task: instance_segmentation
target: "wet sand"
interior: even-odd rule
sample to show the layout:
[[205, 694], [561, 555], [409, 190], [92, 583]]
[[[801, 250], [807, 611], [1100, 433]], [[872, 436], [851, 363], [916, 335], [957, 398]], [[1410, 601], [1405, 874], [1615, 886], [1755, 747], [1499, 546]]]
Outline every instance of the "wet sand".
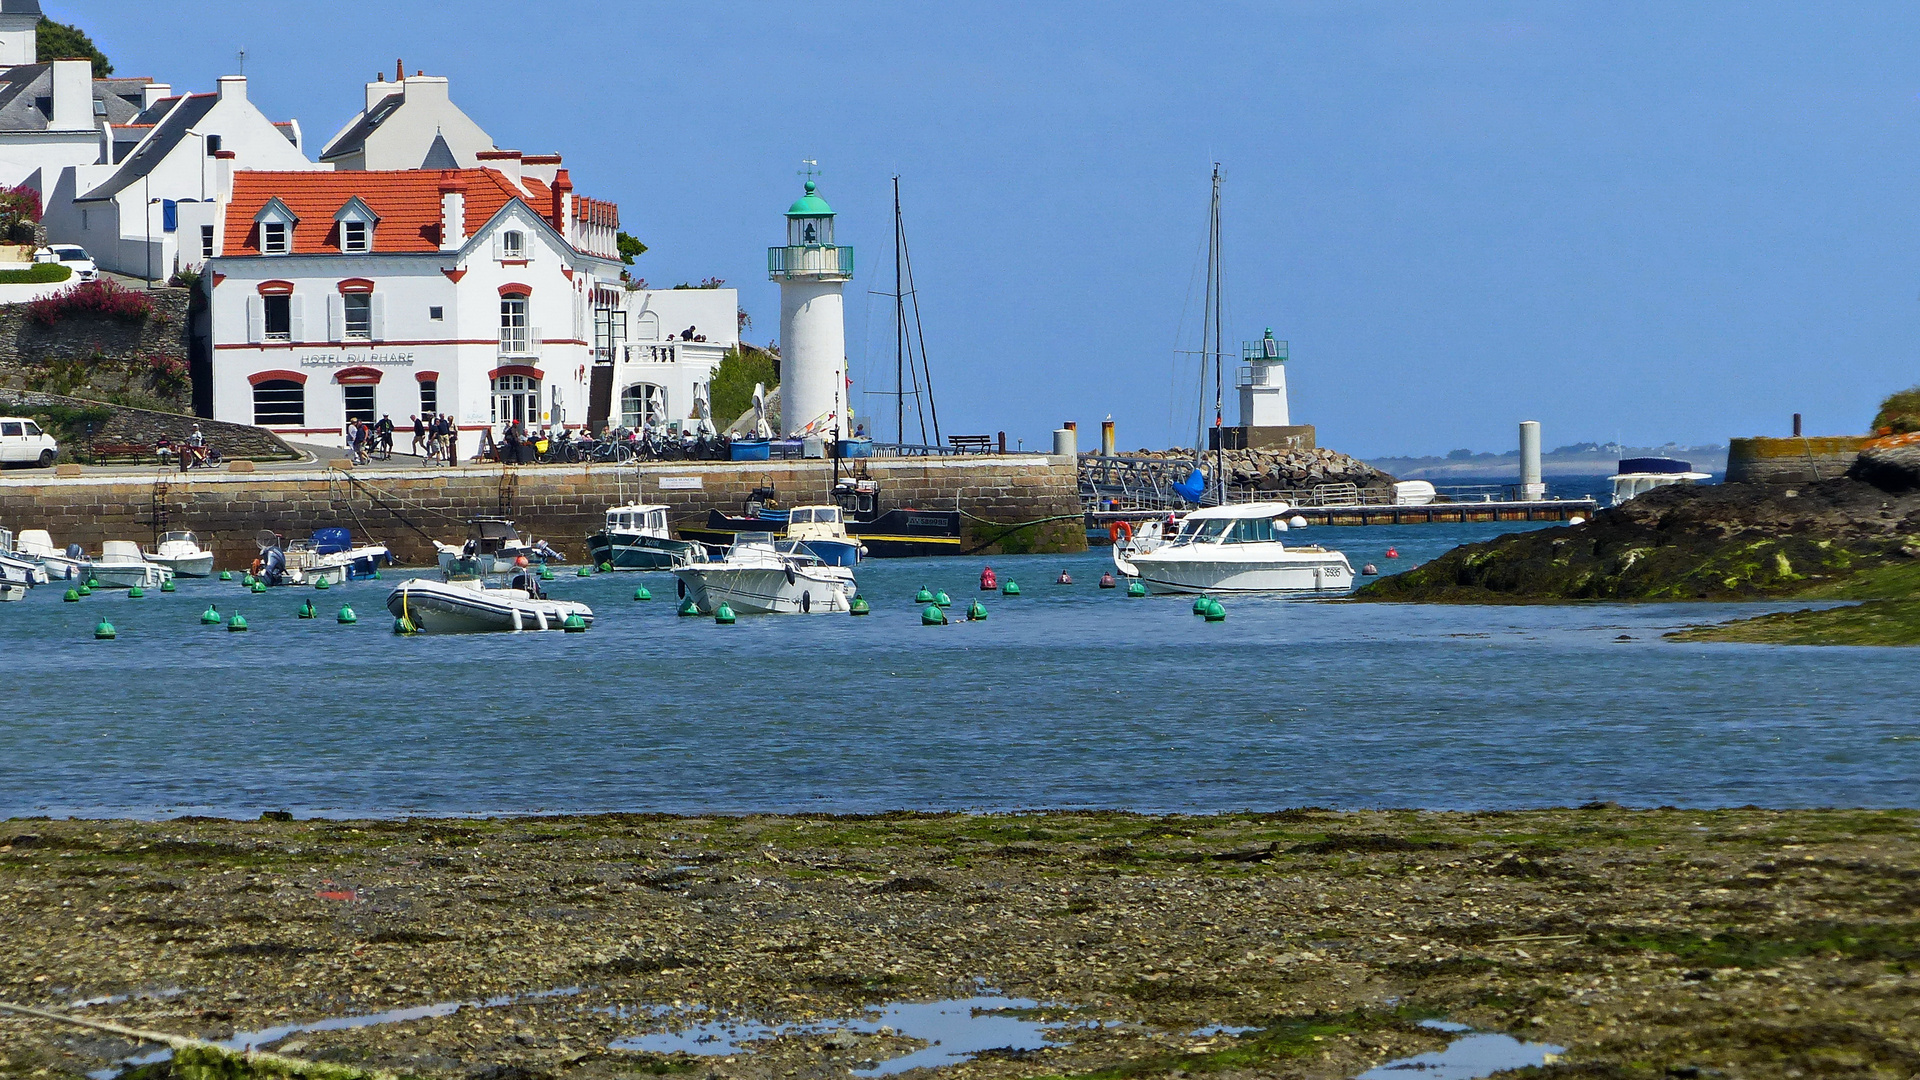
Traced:
[[[684, 1072], [716, 1078], [836, 1077], [875, 1067], [927, 1045], [874, 1019], [869, 1006], [1001, 994], [1039, 1004], [995, 1019], [1037, 1022], [1045, 1039], [990, 1048], [942, 1071], [965, 1077], [1254, 1075], [1340, 1077], [1448, 1042], [1420, 1020], [1438, 1018], [1568, 1049], [1542, 1076], [1910, 1076], [1920, 1069], [1920, 814], [1910, 811], [1629, 811], [1611, 807], [1502, 813], [1323, 812], [1157, 817], [1111, 814], [512, 818], [390, 821], [0, 821], [0, 999], [206, 1039], [381, 1010], [416, 1009], [412, 1020], [288, 1034], [268, 1047], [292, 1056], [435, 1077], [617, 1077]], [[84, 1076], [136, 1051], [128, 1042], [31, 1019], [0, 1017], [0, 1075]], [[613, 1042], [716, 1019], [806, 1026], [712, 1056], [610, 1048]]]

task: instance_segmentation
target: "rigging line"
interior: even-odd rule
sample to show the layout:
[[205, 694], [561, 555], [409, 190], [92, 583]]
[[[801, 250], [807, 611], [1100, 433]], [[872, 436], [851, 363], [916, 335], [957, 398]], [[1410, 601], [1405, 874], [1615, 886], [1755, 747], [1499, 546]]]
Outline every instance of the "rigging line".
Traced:
[[913, 298], [914, 327], [919, 348], [920, 366], [925, 379], [927, 409], [932, 419], [934, 435], [933, 445], [940, 445], [941, 439], [937, 410], [937, 401], [933, 393], [930, 363], [926, 351], [921, 309], [917, 297], [912, 266], [910, 249], [902, 226], [901, 235], [901, 247], [906, 273], [906, 289]]

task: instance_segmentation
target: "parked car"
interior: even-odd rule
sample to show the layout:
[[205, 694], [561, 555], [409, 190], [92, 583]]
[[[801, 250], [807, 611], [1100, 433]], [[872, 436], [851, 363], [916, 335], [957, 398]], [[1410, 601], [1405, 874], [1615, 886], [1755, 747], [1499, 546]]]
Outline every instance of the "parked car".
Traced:
[[76, 245], [59, 244], [39, 249], [35, 256], [35, 262], [59, 262], [69, 267], [77, 281], [93, 281], [97, 275], [97, 267], [94, 261], [84, 248]]
[[55, 439], [41, 430], [33, 419], [21, 417], [0, 417], [0, 463], [12, 464], [21, 463], [52, 467], [58, 454], [58, 445]]

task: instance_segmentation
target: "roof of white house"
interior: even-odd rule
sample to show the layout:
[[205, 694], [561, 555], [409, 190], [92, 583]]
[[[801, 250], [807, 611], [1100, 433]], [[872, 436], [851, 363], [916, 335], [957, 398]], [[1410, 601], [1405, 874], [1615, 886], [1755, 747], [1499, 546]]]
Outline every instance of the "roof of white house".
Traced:
[[[48, 130], [51, 120], [52, 66], [49, 62], [18, 65], [0, 70], [0, 132], [35, 132]], [[117, 124], [132, 122], [140, 112], [144, 87], [152, 81], [148, 77], [92, 79], [93, 101], [104, 103], [106, 121]], [[11, 7], [0, 9], [0, 14], [14, 13]], [[95, 120], [103, 118], [96, 112]]]
[[202, 120], [219, 100], [216, 93], [204, 93], [162, 100], [143, 113], [143, 117], [165, 110], [150, 138], [127, 157], [108, 180], [89, 191], [75, 202], [109, 199], [149, 174], [188, 134], [191, 128]]

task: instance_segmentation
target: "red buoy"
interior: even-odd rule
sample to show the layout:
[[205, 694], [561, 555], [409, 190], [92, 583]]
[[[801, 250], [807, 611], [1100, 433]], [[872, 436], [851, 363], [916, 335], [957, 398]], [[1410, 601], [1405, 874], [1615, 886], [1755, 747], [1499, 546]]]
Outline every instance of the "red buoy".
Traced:
[[1400, 556], [1397, 549], [1393, 547], [1388, 547], [1384, 557], [1398, 559]]
[[981, 571], [979, 587], [981, 591], [995, 591], [998, 586], [995, 574], [991, 567], [986, 567]]

